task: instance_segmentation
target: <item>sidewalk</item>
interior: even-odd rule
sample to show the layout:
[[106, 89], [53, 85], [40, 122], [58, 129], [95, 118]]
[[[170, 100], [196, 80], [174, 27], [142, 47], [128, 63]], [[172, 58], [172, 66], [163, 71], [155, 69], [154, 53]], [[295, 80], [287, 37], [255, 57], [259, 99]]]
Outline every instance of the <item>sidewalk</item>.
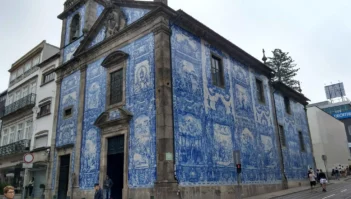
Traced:
[[[244, 198], [247, 199], [268, 199], [272, 198], [286, 195], [307, 190], [311, 189], [310, 188], [310, 186], [302, 186], [300, 187], [296, 187], [288, 189], [275, 192], [260, 195]], [[348, 177], [340, 179], [341, 180], [330, 180], [328, 184], [335, 184], [343, 182], [351, 179], [351, 176], [348, 176]]]

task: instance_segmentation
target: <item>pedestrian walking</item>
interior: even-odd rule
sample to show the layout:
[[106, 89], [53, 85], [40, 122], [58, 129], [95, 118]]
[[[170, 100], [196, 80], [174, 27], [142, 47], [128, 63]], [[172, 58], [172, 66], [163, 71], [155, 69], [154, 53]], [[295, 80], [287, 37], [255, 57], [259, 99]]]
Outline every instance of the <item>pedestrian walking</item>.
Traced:
[[309, 178], [310, 182], [311, 190], [312, 191], [316, 185], [316, 177], [313, 171], [311, 172], [309, 172]]
[[106, 175], [106, 179], [105, 179], [103, 187], [104, 191], [104, 198], [106, 199], [110, 199], [111, 193], [111, 189], [113, 185], [113, 181], [110, 179], [108, 175]]
[[326, 192], [326, 188], [327, 180], [325, 173], [320, 169], [320, 174], [319, 175], [320, 179], [320, 183], [322, 186], [322, 191], [325, 192]]
[[4, 197], [3, 199], [14, 199], [15, 195], [15, 190], [13, 186], [7, 186], [3, 189]]
[[96, 183], [94, 186], [95, 192], [94, 199], [103, 199], [103, 194], [100, 188], [99, 183]]
[[29, 196], [31, 196], [32, 197], [34, 185], [34, 177], [32, 177], [31, 181], [29, 183], [28, 188], [29, 192]]
[[340, 180], [340, 172], [338, 168], [336, 166], [335, 171], [335, 178], [336, 180]]

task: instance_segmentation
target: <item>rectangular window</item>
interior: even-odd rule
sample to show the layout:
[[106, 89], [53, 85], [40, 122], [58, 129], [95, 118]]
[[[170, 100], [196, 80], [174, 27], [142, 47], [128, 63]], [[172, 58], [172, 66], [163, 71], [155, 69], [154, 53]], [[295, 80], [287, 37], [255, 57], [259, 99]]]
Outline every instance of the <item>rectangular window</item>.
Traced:
[[211, 71], [212, 81], [213, 85], [220, 87], [224, 87], [224, 71], [222, 61], [219, 57], [212, 55], [211, 60]]
[[65, 119], [71, 117], [72, 115], [72, 111], [73, 113], [72, 107], [68, 108], [65, 109], [63, 115], [64, 113], [64, 117]]
[[26, 87], [24, 87], [22, 91], [22, 96], [24, 97], [28, 95], [28, 86]]
[[265, 99], [264, 92], [263, 82], [261, 80], [257, 79], [256, 80], [256, 93], [258, 101], [262, 103], [265, 103]]
[[23, 123], [19, 123], [21, 124], [18, 124], [18, 128], [17, 133], [18, 131], [18, 136], [17, 140], [21, 140], [24, 139]]
[[16, 129], [16, 126], [12, 126], [14, 127], [11, 127], [10, 134], [10, 141], [9, 142], [10, 144], [16, 141], [16, 134], [15, 136], [16, 132], [15, 133]]
[[26, 128], [25, 135], [25, 139], [31, 139], [32, 135], [32, 121], [30, 120], [26, 122]]
[[299, 131], [298, 134], [299, 134], [300, 148], [303, 153], [305, 150], [304, 140], [303, 137], [302, 132]]
[[36, 83], [32, 83], [31, 86], [30, 92], [34, 94], [36, 93]]
[[20, 77], [23, 73], [23, 67], [20, 67], [17, 71], [17, 77]]
[[16, 94], [15, 101], [19, 101], [17, 100], [21, 99], [21, 91], [17, 91]]
[[290, 106], [290, 101], [288, 97], [284, 97], [284, 102], [286, 113], [290, 114], [291, 113]]
[[40, 55], [39, 55], [35, 57], [32, 62], [33, 64], [31, 65], [35, 66], [39, 64], [40, 60]]
[[111, 73], [111, 77], [110, 94], [110, 105], [122, 102], [123, 96], [123, 69], [121, 69], [115, 72]]
[[8, 129], [4, 129], [3, 134], [2, 142], [2, 146], [9, 144], [8, 143]]
[[43, 80], [42, 79], [42, 84], [45, 84], [53, 80], [54, 80], [55, 74], [54, 72], [50, 72], [45, 74], [44, 74], [42, 78]]
[[48, 146], [47, 145], [48, 137], [45, 133], [45, 135], [37, 136], [35, 139], [35, 148], [39, 148]]
[[16, 75], [17, 73], [16, 72], [12, 72], [10, 77], [10, 81], [12, 81], [16, 79]]
[[31, 68], [31, 62], [29, 61], [25, 64], [24, 71], [25, 72], [26, 72], [30, 70]]
[[9, 105], [13, 103], [13, 95], [11, 95], [13, 94], [9, 95], [8, 102], [7, 100], [7, 105]]
[[38, 116], [38, 117], [42, 117], [46, 115], [50, 114], [50, 112], [51, 102], [49, 103], [47, 103], [43, 105], [40, 105], [40, 110]]
[[284, 147], [286, 147], [286, 142], [284, 128], [282, 125], [279, 125], [279, 132], [281, 141], [281, 145]]

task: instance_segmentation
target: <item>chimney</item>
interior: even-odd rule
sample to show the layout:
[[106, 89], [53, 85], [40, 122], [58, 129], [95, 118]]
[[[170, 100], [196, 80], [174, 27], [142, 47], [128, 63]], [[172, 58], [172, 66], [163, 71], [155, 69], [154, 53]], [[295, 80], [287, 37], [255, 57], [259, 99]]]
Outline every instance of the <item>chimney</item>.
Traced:
[[168, 0], [154, 0], [154, 2], [160, 2], [166, 4], [164, 5], [168, 5], [168, 1], [167, 3]]

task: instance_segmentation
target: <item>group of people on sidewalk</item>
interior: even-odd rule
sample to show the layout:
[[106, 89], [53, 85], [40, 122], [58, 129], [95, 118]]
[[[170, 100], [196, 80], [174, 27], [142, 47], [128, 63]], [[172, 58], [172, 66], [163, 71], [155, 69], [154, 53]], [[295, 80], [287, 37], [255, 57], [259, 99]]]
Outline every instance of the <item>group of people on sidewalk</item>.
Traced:
[[320, 183], [323, 192], [326, 192], [326, 185], [328, 181], [327, 180], [326, 174], [320, 169], [315, 170], [317, 171], [315, 175], [315, 173], [311, 167], [310, 170], [308, 172], [308, 176], [310, 183], [311, 189], [312, 191], [317, 184], [317, 182]]
[[339, 167], [337, 167], [334, 169], [332, 169], [332, 173], [331, 174], [335, 179], [336, 180], [340, 180], [340, 176], [345, 177], [351, 173], [351, 167], [347, 166], [344, 168], [343, 166], [339, 165]]

